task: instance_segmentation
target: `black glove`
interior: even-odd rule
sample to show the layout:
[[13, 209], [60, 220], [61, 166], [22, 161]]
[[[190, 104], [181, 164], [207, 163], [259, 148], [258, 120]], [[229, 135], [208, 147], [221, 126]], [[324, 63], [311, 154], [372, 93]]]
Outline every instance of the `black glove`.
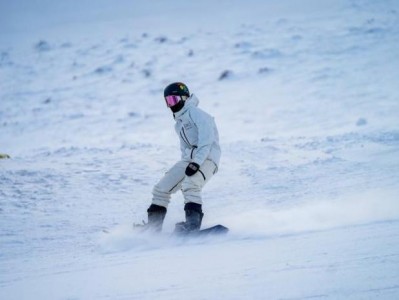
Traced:
[[189, 163], [185, 171], [185, 173], [187, 176], [191, 176], [195, 174], [200, 168], [200, 166], [196, 163], [193, 162]]

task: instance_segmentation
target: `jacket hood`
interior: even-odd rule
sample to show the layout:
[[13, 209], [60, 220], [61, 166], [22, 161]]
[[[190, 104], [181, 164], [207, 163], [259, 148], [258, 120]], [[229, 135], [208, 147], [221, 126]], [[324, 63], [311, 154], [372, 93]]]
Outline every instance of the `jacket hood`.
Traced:
[[179, 111], [175, 113], [174, 112], [174, 117], [177, 118], [184, 114], [188, 109], [189, 111], [190, 107], [197, 107], [199, 103], [199, 99], [195, 96], [197, 95], [192, 94], [185, 102], [184, 107]]

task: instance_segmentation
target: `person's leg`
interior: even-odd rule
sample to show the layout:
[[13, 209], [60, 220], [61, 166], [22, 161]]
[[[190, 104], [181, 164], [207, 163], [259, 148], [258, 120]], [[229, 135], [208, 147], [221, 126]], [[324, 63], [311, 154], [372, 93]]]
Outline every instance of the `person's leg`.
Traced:
[[213, 176], [217, 172], [217, 168], [215, 164], [210, 160], [206, 160], [201, 166], [199, 171], [192, 176], [186, 176], [182, 183], [182, 189], [185, 200], [185, 206], [184, 208], [186, 221], [176, 224], [176, 229], [174, 230], [178, 233], [187, 233], [200, 230], [201, 225], [203, 216], [202, 207], [202, 197], [201, 195], [202, 189], [205, 185]]
[[153, 197], [152, 198], [152, 204], [160, 206], [167, 208], [170, 201], [171, 195], [180, 189], [183, 181], [185, 178], [185, 169], [188, 163], [183, 161], [178, 161], [175, 165], [171, 167], [154, 187], [152, 193]]
[[162, 229], [163, 222], [167, 212], [167, 208], [170, 201], [171, 195], [181, 188], [181, 184], [184, 179], [185, 175], [185, 168], [187, 164], [186, 162], [182, 162], [180, 161], [170, 168], [161, 179], [154, 187], [152, 193], [153, 194], [152, 203], [147, 211], [148, 215], [148, 219], [147, 228], [157, 232], [161, 231]]
[[217, 171], [217, 167], [212, 161], [206, 160], [200, 167], [199, 171], [192, 176], [186, 176], [182, 183], [182, 190], [186, 204], [189, 203], [196, 203], [202, 205], [202, 194], [201, 196], [202, 189], [205, 185], [213, 176]]

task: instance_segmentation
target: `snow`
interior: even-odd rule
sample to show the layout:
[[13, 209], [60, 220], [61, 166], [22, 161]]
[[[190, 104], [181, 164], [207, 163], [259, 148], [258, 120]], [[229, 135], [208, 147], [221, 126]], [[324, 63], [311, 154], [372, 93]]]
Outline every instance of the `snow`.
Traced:
[[[0, 299], [326, 299], [399, 299], [399, 103], [398, 99], [399, 3], [391, 0], [287, 1], [232, 0], [191, 2], [179, 0], [157, 1], [79, 1], [0, 1], [0, 153], [9, 154], [11, 159], [0, 159]], [[162, 98], [164, 85], [177, 80], [185, 82], [198, 97], [202, 108], [215, 116], [221, 138], [222, 158], [219, 172], [204, 189], [204, 227], [222, 223], [232, 229], [226, 237], [186, 240], [170, 236], [175, 223], [183, 219], [183, 197], [176, 193], [168, 210], [163, 235], [157, 237], [134, 234], [131, 225], [145, 219], [153, 185], [179, 156], [178, 140], [173, 129], [173, 119]]]

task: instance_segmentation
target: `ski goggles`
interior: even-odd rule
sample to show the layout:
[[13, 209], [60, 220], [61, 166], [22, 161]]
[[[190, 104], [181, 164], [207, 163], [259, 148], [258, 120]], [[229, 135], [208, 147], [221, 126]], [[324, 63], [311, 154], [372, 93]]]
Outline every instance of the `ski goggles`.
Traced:
[[179, 102], [183, 100], [185, 100], [186, 97], [185, 96], [173, 95], [168, 95], [170, 96], [166, 96], [165, 99], [166, 103], [168, 107], [171, 107], [175, 105]]

